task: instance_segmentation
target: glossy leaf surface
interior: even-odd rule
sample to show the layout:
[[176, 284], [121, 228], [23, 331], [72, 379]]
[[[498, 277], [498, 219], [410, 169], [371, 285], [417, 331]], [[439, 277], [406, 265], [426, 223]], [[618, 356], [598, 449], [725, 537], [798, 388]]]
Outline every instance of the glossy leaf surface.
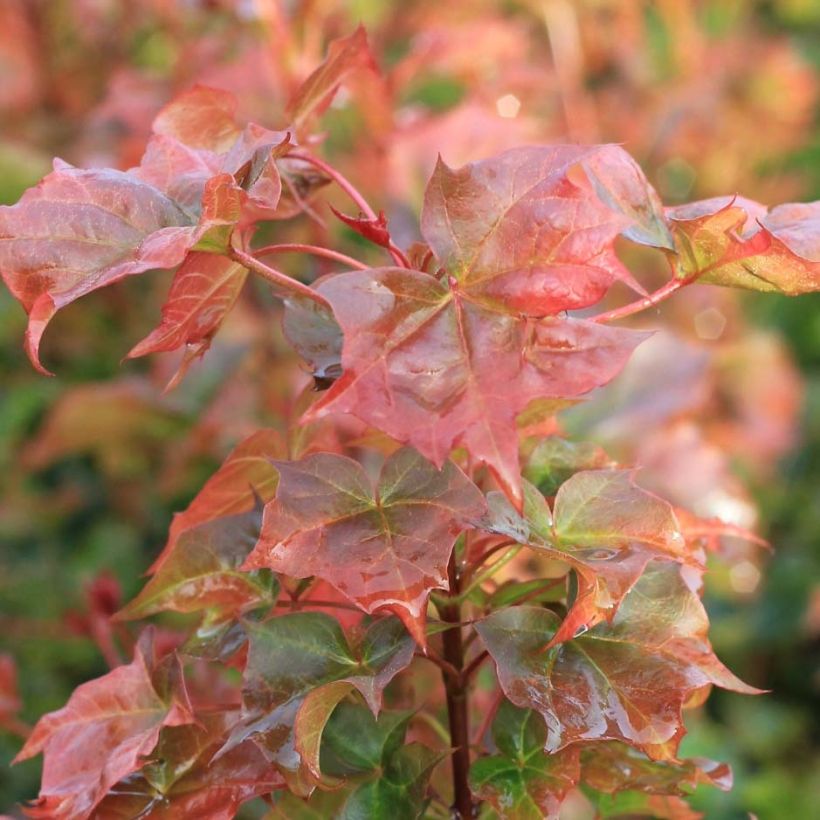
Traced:
[[242, 722], [233, 732], [225, 749], [229, 750], [250, 737], [257, 743], [269, 759], [291, 778], [291, 785], [299, 790], [298, 774], [302, 763], [295, 744], [294, 724], [305, 697], [326, 684], [342, 681], [350, 684], [360, 692], [373, 713], [378, 713], [384, 686], [413, 659], [414, 643], [397, 618], [378, 620], [351, 646], [337, 621], [329, 615], [315, 612], [285, 614], [261, 623], [246, 623], [250, 642], [248, 661], [244, 677]]
[[366, 612], [387, 609], [402, 617], [418, 640], [423, 640], [427, 597], [432, 589], [447, 586], [446, 565], [455, 539], [460, 531], [482, 513], [484, 504], [479, 490], [449, 461], [440, 471], [410, 448], [404, 448], [386, 460], [375, 488], [360, 465], [345, 457], [321, 452], [297, 462], [275, 462], [280, 478], [275, 500], [266, 507], [260, 541], [244, 566], [249, 569], [266, 567], [295, 577], [317, 576], [331, 583]]
[[560, 805], [565, 795], [578, 781], [580, 774], [578, 748], [571, 748], [553, 755], [545, 754], [546, 731], [543, 720], [536, 712], [516, 707], [504, 700], [493, 723], [492, 734], [497, 753], [474, 761], [470, 773], [470, 783], [477, 797], [488, 801], [503, 820], [545, 820], [558, 817]]
[[820, 289], [820, 202], [779, 205], [769, 212], [764, 206], [741, 198], [719, 197], [673, 208], [668, 211], [675, 229], [678, 247], [677, 275], [681, 277], [695, 277], [701, 282], [795, 295]]
[[558, 626], [558, 617], [549, 610], [523, 606], [495, 612], [476, 626], [495, 661], [503, 691], [514, 704], [540, 712], [547, 725], [546, 751], [555, 752], [579, 740], [620, 739], [656, 758], [673, 756], [683, 732], [681, 710], [690, 693], [710, 683], [744, 693], [759, 692], [736, 679], [715, 657], [705, 637], [708, 621], [699, 599], [684, 582], [675, 563], [651, 564], [625, 599], [611, 624], [600, 624], [585, 635], [545, 650]]
[[349, 412], [399, 440], [411, 444], [434, 463], [441, 465], [454, 445], [464, 445], [475, 460], [488, 463], [512, 499], [521, 502], [516, 415], [535, 399], [581, 395], [614, 377], [646, 334], [575, 319], [522, 317], [517, 310], [462, 291], [459, 283], [449, 289], [430, 275], [398, 268], [340, 274], [322, 283], [318, 289], [330, 302], [344, 333], [342, 360], [344, 374], [308, 413], [310, 419], [332, 412]]

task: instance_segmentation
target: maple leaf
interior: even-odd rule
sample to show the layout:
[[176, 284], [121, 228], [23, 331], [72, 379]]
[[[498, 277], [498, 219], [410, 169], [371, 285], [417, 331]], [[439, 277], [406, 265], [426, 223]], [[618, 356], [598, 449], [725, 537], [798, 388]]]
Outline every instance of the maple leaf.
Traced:
[[578, 472], [561, 485], [556, 496], [554, 514], [539, 490], [525, 481], [523, 511], [520, 515], [502, 493], [494, 492], [487, 494], [489, 512], [481, 527], [535, 548], [550, 557], [567, 563], [577, 572], [578, 592], [566, 616], [550, 641], [549, 647], [581, 634], [605, 619], [611, 621], [623, 599], [640, 577], [650, 560], [660, 556], [692, 561], [671, 505], [635, 485], [628, 470], [591, 470]]
[[[423, 236], [447, 273], [447, 285], [419, 271], [380, 269], [335, 276], [317, 287], [330, 303], [344, 332], [343, 375], [311, 410], [312, 417], [329, 412], [349, 412], [419, 450], [440, 465], [454, 445], [464, 445], [475, 460], [487, 463], [518, 507], [521, 497], [515, 416], [535, 399], [573, 397], [611, 380], [644, 336], [605, 332], [584, 321], [555, 317], [562, 311], [589, 306], [599, 300], [615, 280], [633, 281], [614, 253], [613, 243], [618, 234], [635, 224], [636, 208], [624, 208], [638, 172], [629, 157], [613, 146], [518, 148], [454, 171], [440, 161], [427, 188], [421, 222]], [[609, 196], [619, 207], [605, 205], [583, 168], [585, 161], [605, 164], [629, 195]]]
[[650, 759], [633, 748], [621, 743], [610, 742], [594, 745], [582, 752], [583, 781], [592, 788], [610, 794], [625, 790], [637, 790], [653, 794], [684, 795], [693, 792], [699, 784], [711, 784], [726, 792], [732, 788], [732, 772], [728, 765], [701, 758], [679, 761], [658, 761]]
[[95, 289], [149, 269], [176, 267], [196, 245], [219, 247], [224, 230], [237, 222], [240, 207], [232, 176], [220, 174], [209, 179], [203, 190], [200, 215], [188, 212], [162, 192], [126, 172], [102, 169], [81, 170], [55, 159], [54, 171], [26, 193], [15, 206], [0, 206], [0, 272], [10, 290], [30, 315], [25, 346], [35, 368], [48, 374], [38, 359], [39, 342], [48, 323], [58, 310]]
[[332, 41], [329, 46], [326, 58], [298, 88], [287, 106], [286, 115], [298, 130], [302, 129], [311, 117], [320, 114], [329, 106], [341, 84], [354, 72], [366, 70], [378, 75], [378, 68], [369, 47], [365, 28], [360, 25], [352, 35]]
[[207, 609], [217, 613], [221, 618], [263, 605], [274, 605], [277, 590], [276, 583], [268, 571], [243, 572], [239, 570], [256, 542], [261, 527], [262, 512], [260, 504], [256, 510], [230, 516], [223, 516], [184, 531], [175, 542], [173, 550], [136, 598], [114, 617], [121, 620], [143, 618], [161, 611], [195, 612]]
[[129, 820], [136, 817], [147, 817], [153, 820], [181, 820], [193, 817], [206, 817], [210, 820], [232, 820], [241, 804], [252, 798], [282, 788], [285, 783], [252, 742], [243, 743], [216, 760], [212, 760], [238, 717], [236, 712], [199, 713], [194, 724], [163, 728], [156, 749], [142, 769], [115, 784], [94, 812], [94, 820]]
[[266, 507], [259, 543], [244, 564], [245, 570], [266, 567], [293, 577], [315, 576], [326, 580], [368, 613], [388, 609], [400, 617], [420, 643], [424, 643], [426, 606], [431, 589], [447, 587], [446, 566], [457, 534], [484, 511], [482, 494], [457, 467], [448, 461], [440, 471], [410, 448], [402, 448], [385, 461], [375, 489], [361, 465], [347, 457], [321, 452], [297, 462], [274, 462], [280, 476], [276, 499]]
[[448, 289], [434, 277], [415, 271], [388, 268], [339, 274], [319, 284], [318, 291], [327, 298], [344, 333], [342, 375], [305, 416], [308, 421], [333, 412], [348, 412], [399, 440], [412, 445], [437, 465], [443, 464], [453, 446], [464, 445], [476, 461], [486, 461], [510, 496], [519, 504], [521, 498], [516, 415], [535, 399], [581, 395], [614, 377], [647, 334], [570, 318], [531, 319], [477, 302], [458, 286]]
[[285, 445], [279, 433], [270, 429], [261, 429], [237, 445], [216, 473], [212, 475], [185, 511], [174, 515], [165, 547], [148, 572], [156, 574], [172, 554], [179, 538], [185, 531], [222, 517], [238, 515], [252, 511], [260, 498], [263, 502], [273, 497], [278, 483], [278, 475], [271, 460], [285, 455]]
[[391, 236], [387, 226], [387, 221], [383, 212], [379, 213], [377, 218], [373, 219], [368, 217], [352, 217], [342, 213], [330, 205], [331, 210], [337, 218], [357, 233], [377, 245], [384, 247], [389, 247], [391, 242]]
[[210, 344], [211, 340], [234, 305], [244, 284], [248, 271], [240, 264], [226, 257], [209, 253], [191, 252], [175, 274], [169, 293], [162, 308], [162, 319], [159, 325], [127, 354], [127, 358], [136, 358], [150, 353], [174, 350], [184, 345], [191, 346], [194, 355], [201, 355]]
[[547, 725], [546, 751], [557, 752], [573, 742], [611, 739], [624, 741], [658, 759], [673, 757], [684, 731], [680, 710], [691, 694], [709, 683], [750, 695], [761, 692], [735, 678], [716, 658], [706, 638], [708, 621], [700, 600], [684, 582], [675, 563], [654, 561], [627, 595], [611, 624], [600, 624], [584, 635], [545, 650], [560, 622], [552, 611], [524, 605], [496, 611], [475, 626], [495, 661], [501, 685], [508, 698], [519, 707], [536, 709]]
[[41, 752], [44, 756], [41, 794], [31, 811], [32, 816], [77, 820], [88, 817], [113, 785], [142, 766], [144, 757], [153, 751], [163, 727], [178, 726], [195, 722], [182, 679], [182, 670], [175, 655], [167, 656], [158, 663], [154, 656], [152, 630], [146, 630], [137, 646], [133, 663], [115, 669], [102, 677], [78, 686], [63, 709], [45, 715], [39, 720], [15, 762], [25, 760]]
[[[372, 713], [377, 714], [380, 708], [383, 689], [393, 677], [410, 663], [414, 652], [414, 643], [397, 618], [381, 619], [372, 624], [351, 646], [337, 621], [327, 614], [315, 612], [300, 612], [283, 615], [260, 623], [248, 622], [249, 651], [243, 686], [243, 717], [220, 753], [226, 752], [248, 739], [253, 739], [284, 775], [293, 790], [309, 793], [314, 781], [303, 779], [303, 762], [296, 745], [294, 726], [307, 697], [313, 695], [306, 708], [310, 710], [323, 701], [327, 720], [326, 699], [333, 690], [318, 692], [322, 687], [339, 682], [347, 683], [360, 692]], [[300, 723], [303, 727], [312, 719], [303, 717]]]
[[492, 727], [492, 737], [497, 753], [491, 756], [481, 757], [474, 761], [470, 770], [470, 784], [477, 797], [490, 803], [502, 820], [555, 820], [558, 816], [560, 805], [568, 791], [574, 787], [580, 776], [579, 753], [576, 746], [553, 755], [545, 755], [546, 732], [543, 721], [537, 713], [516, 707], [505, 699], [500, 706]]
[[764, 206], [743, 198], [731, 197], [719, 197], [668, 209], [667, 213], [674, 229], [678, 253], [675, 273], [682, 278], [696, 278], [700, 282], [795, 295], [820, 290], [820, 202], [783, 204], [768, 211]]
[[539, 441], [528, 457], [523, 473], [524, 477], [538, 488], [546, 496], [553, 496], [560, 486], [574, 474], [582, 470], [600, 469], [614, 466], [613, 462], [598, 445], [587, 441], [575, 442], [566, 440], [556, 436], [550, 436]]

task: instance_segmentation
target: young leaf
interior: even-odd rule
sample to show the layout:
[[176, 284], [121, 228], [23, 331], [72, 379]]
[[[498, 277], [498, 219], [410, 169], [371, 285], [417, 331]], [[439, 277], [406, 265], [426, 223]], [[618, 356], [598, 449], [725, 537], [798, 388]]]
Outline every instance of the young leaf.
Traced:
[[163, 728], [157, 747], [150, 760], [141, 770], [116, 784], [94, 812], [94, 820], [130, 820], [138, 817], [153, 820], [182, 820], [195, 817], [206, 817], [210, 820], [232, 820], [241, 804], [252, 798], [282, 788], [285, 783], [252, 742], [243, 743], [216, 760], [212, 759], [238, 716], [233, 712], [217, 712], [198, 715], [195, 724]]
[[619, 371], [646, 334], [574, 319], [522, 317], [519, 310], [465, 292], [459, 284], [449, 290], [433, 276], [403, 269], [378, 269], [337, 275], [323, 282], [317, 289], [329, 300], [344, 332], [343, 375], [309, 411], [308, 420], [334, 412], [348, 412], [397, 439], [410, 444], [439, 466], [455, 445], [465, 446], [476, 461], [488, 463], [511, 498], [521, 503], [516, 415], [536, 398], [577, 396], [608, 381]]
[[360, 25], [352, 35], [335, 40], [329, 45], [326, 59], [299, 87], [287, 107], [286, 114], [297, 129], [301, 129], [311, 116], [321, 114], [332, 101], [339, 87], [353, 72], [364, 69], [378, 73], [378, 68], [369, 47], [365, 28]]
[[[55, 160], [54, 171], [26, 193], [15, 206], [0, 206], [0, 270], [7, 285], [29, 314], [26, 346], [33, 365], [46, 374], [38, 358], [39, 343], [47, 324], [58, 310], [85, 294], [127, 276], [153, 268], [169, 268], [178, 265], [189, 251], [213, 226], [210, 220], [220, 221], [218, 207], [202, 224], [162, 192], [127, 173], [111, 170], [81, 170]], [[215, 187], [209, 196], [217, 195]]]
[[259, 499], [266, 501], [273, 497], [278, 481], [278, 474], [273, 465], [273, 459], [280, 458], [286, 454], [285, 444], [278, 432], [268, 429], [261, 429], [237, 445], [219, 469], [206, 483], [184, 512], [175, 514], [164, 549], [150, 569], [150, 573], [157, 573], [173, 552], [175, 545], [182, 533], [201, 524], [223, 517], [241, 514], [253, 510]]
[[592, 746], [582, 754], [583, 781], [595, 790], [611, 794], [624, 790], [635, 790], [653, 794], [684, 795], [693, 792], [699, 784], [713, 785], [726, 792], [732, 788], [732, 772], [728, 765], [701, 758], [672, 762], [651, 760], [636, 750], [622, 743], [610, 742]]
[[239, 613], [249, 608], [274, 604], [276, 596], [276, 582], [268, 571], [243, 572], [239, 569], [256, 542], [261, 527], [262, 513], [261, 504], [257, 509], [231, 516], [224, 516], [184, 531], [163, 563], [136, 598], [115, 616], [121, 620], [142, 618], [164, 610], [187, 612], [214, 610], [222, 615]]
[[700, 282], [794, 295], [820, 290], [820, 202], [779, 205], [767, 213], [765, 206], [741, 198], [719, 197], [673, 208], [667, 210], [675, 232], [678, 247], [677, 276], [684, 278], [696, 277]]
[[440, 471], [408, 447], [387, 458], [375, 489], [361, 465], [340, 455], [320, 453], [296, 462], [274, 462], [280, 476], [276, 499], [266, 507], [260, 541], [244, 565], [245, 569], [267, 568], [298, 578], [315, 576], [326, 580], [368, 613], [386, 609], [400, 616], [419, 642], [423, 642], [427, 600], [431, 590], [447, 586], [446, 566], [457, 534], [483, 512], [484, 502], [480, 492], [458, 468], [448, 461]]
[[591, 470], [614, 466], [604, 451], [594, 443], [586, 441], [576, 442], [566, 440], [556, 436], [550, 436], [539, 441], [527, 460], [523, 473], [524, 477], [536, 486], [546, 496], [554, 495], [560, 486], [574, 474], [582, 470]]
[[633, 482], [631, 470], [593, 470], [576, 473], [558, 489], [555, 501], [555, 531], [559, 544], [608, 547], [624, 546], [635, 541], [650, 545], [673, 556], [683, 556], [685, 545], [678, 521], [670, 504], [657, 496], [642, 489]]
[[288, 777], [291, 787], [301, 791], [299, 776], [302, 760], [295, 744], [294, 724], [306, 696], [327, 684], [342, 681], [350, 684], [360, 692], [374, 714], [379, 711], [383, 689], [392, 678], [411, 662], [415, 645], [397, 618], [377, 620], [352, 647], [335, 619], [321, 612], [299, 612], [280, 616], [264, 622], [246, 624], [250, 645], [243, 690], [243, 720], [232, 733], [223, 751], [230, 749], [249, 738], [253, 738], [269, 759]]
[[238, 297], [247, 276], [247, 269], [225, 257], [208, 253], [194, 252], [189, 254], [176, 273], [167, 298], [162, 308], [162, 319], [160, 325], [128, 352], [128, 358], [136, 358], [150, 353], [174, 350], [184, 345], [191, 345], [203, 353]]
[[490, 803], [503, 820], [556, 820], [560, 805], [568, 791], [578, 782], [580, 774], [579, 757], [577, 745], [554, 755], [545, 754], [546, 731], [543, 720], [537, 713], [515, 707], [507, 700], [500, 706], [491, 731], [498, 754], [476, 759], [470, 769], [470, 784], [477, 797]]
[[625, 741], [657, 759], [673, 756], [684, 731], [680, 711], [691, 693], [710, 683], [748, 694], [760, 692], [738, 680], [716, 659], [706, 638], [708, 620], [699, 599], [685, 584], [675, 563], [653, 563], [625, 598], [611, 625], [600, 624], [583, 636], [544, 651], [558, 627], [558, 617], [549, 610], [524, 606], [497, 611], [475, 626], [496, 663], [499, 679], [506, 695], [514, 704], [540, 712], [547, 725], [546, 751], [555, 752], [578, 740], [612, 739]]
[[381, 775], [356, 789], [346, 802], [340, 816], [340, 820], [419, 820], [426, 804], [425, 793], [433, 769], [442, 758], [441, 754], [420, 743], [413, 742], [399, 748], [386, 762]]
[[33, 809], [42, 817], [71, 820], [88, 817], [113, 785], [141, 767], [145, 756], [153, 751], [163, 727], [184, 725], [195, 721], [182, 680], [179, 662], [175, 656], [167, 656], [158, 664], [154, 656], [151, 630], [144, 633], [131, 664], [119, 667], [102, 677], [79, 686], [64, 707], [41, 718], [15, 761], [23, 761], [43, 751], [44, 764], [41, 794]]

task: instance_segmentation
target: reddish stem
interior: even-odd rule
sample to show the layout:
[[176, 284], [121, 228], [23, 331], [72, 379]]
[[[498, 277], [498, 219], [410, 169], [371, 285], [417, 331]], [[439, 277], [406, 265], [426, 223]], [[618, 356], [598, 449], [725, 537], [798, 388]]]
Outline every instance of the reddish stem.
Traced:
[[591, 317], [591, 321], [602, 323], [618, 320], [654, 306], [668, 298], [682, 287], [691, 283], [692, 279], [672, 279], [655, 292], [642, 299], [613, 310]]
[[433, 652], [429, 649], [425, 652], [417, 652], [417, 657], [430, 661], [441, 669], [447, 675], [456, 681], [460, 680], [462, 673], [450, 663]]
[[354, 268], [362, 270], [368, 270], [369, 266], [345, 254], [335, 251], [331, 249], [309, 244], [293, 243], [284, 243], [278, 244], [270, 245], [254, 250], [256, 257], [271, 254], [291, 252], [302, 252], [307, 253], [337, 261]]
[[[340, 172], [327, 163], [315, 156], [301, 153], [288, 153], [287, 157], [303, 161], [314, 166], [332, 179], [349, 197], [368, 220], [378, 221], [378, 216], [357, 188]], [[391, 240], [387, 249], [398, 266], [407, 268], [411, 267], [409, 261], [403, 252]]]
[[307, 298], [332, 311], [330, 303], [320, 294], [310, 287], [263, 263], [252, 256], [236, 248], [232, 248], [229, 252], [229, 257], [238, 262], [275, 285], [294, 294]]
[[466, 666], [462, 672], [462, 679], [465, 683], [469, 682], [470, 677], [475, 673], [489, 656], [489, 652], [485, 650], [480, 653]]
[[[451, 742], [453, 749], [451, 756], [454, 794], [454, 809], [462, 820], [470, 820], [473, 816], [473, 803], [469, 783], [470, 753], [469, 722], [467, 687], [463, 679], [464, 656], [462, 631], [460, 627], [446, 630], [441, 634], [445, 660], [458, 671], [456, 680], [447, 674], [443, 674], [446, 696]], [[457, 625], [461, 620], [460, 605], [458, 601], [460, 586], [454, 550], [450, 558], [448, 569], [450, 588], [450, 602], [439, 604], [439, 613], [442, 620]]]

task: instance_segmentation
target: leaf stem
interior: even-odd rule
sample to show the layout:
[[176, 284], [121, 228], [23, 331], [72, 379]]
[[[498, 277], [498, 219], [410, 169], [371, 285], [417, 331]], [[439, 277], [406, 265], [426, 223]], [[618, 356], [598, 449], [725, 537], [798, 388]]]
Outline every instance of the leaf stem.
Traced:
[[668, 298], [681, 288], [691, 283], [691, 279], [680, 279], [676, 278], [670, 280], [663, 286], [648, 296], [627, 305], [593, 316], [590, 320], [599, 323], [604, 323], [621, 319], [656, 305]]
[[347, 255], [328, 248], [308, 244], [294, 243], [284, 243], [265, 246], [254, 250], [256, 257], [271, 254], [290, 252], [302, 252], [307, 253], [337, 261], [354, 268], [362, 270], [368, 270], [369, 266]]
[[310, 299], [328, 310], [332, 310], [330, 303], [320, 294], [310, 287], [263, 263], [251, 255], [235, 248], [231, 248], [229, 252], [230, 258], [287, 292]]
[[[303, 161], [314, 166], [332, 179], [349, 197], [367, 219], [376, 221], [378, 216], [357, 188], [339, 171], [314, 155], [291, 152], [285, 156]], [[391, 240], [387, 249], [398, 266], [407, 268], [411, 267], [409, 261], [405, 255]]]
[[[473, 802], [469, 784], [470, 752], [468, 693], [463, 677], [464, 656], [461, 627], [447, 630], [442, 633], [443, 658], [459, 672], [455, 680], [448, 674], [443, 674], [446, 695], [451, 744], [453, 748], [451, 757], [454, 797], [453, 809], [461, 820], [471, 820], [473, 816]], [[457, 568], [455, 550], [452, 551], [448, 566], [448, 573], [450, 585], [450, 597], [438, 605], [440, 617], [443, 621], [455, 624], [461, 622], [460, 583]]]
[[516, 557], [523, 547], [521, 544], [516, 544], [510, 547], [504, 555], [488, 567], [474, 575], [471, 580], [469, 586], [460, 593], [459, 597], [459, 601], [463, 601], [468, 597], [470, 593], [490, 578], [500, 569]]

